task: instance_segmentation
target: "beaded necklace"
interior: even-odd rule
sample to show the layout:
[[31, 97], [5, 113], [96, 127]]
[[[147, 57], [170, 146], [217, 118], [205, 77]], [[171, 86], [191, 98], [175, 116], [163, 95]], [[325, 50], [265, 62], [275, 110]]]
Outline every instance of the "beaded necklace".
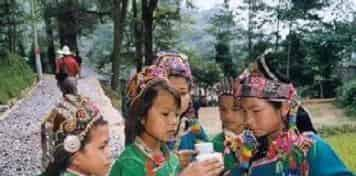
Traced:
[[168, 170], [173, 172], [170, 173], [170, 176], [174, 176], [174, 169], [170, 164], [167, 159], [170, 157], [169, 154], [168, 149], [164, 145], [161, 149], [163, 153], [159, 154], [153, 154], [153, 151], [146, 145], [144, 143], [141, 138], [137, 137], [136, 138], [134, 144], [145, 156], [147, 158], [148, 158], [147, 162], [145, 163], [145, 167], [147, 171], [147, 176], [156, 176], [157, 173], [159, 169], [161, 169], [164, 165], [167, 162]]

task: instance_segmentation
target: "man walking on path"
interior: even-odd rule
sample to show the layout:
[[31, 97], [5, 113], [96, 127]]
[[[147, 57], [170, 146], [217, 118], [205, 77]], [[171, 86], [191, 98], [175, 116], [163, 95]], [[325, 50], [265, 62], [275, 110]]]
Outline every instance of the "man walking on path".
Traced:
[[63, 55], [63, 57], [57, 60], [56, 63], [56, 74], [59, 74], [60, 72], [64, 72], [68, 74], [68, 76], [75, 77], [79, 74], [80, 69], [79, 65], [73, 55], [68, 46], [64, 46], [62, 50], [59, 51], [59, 53]]
[[77, 78], [80, 72], [80, 68], [79, 65], [73, 56], [73, 55], [68, 46], [64, 46], [62, 50], [58, 51], [58, 53], [63, 55], [64, 56], [56, 60], [56, 77], [58, 85], [63, 94], [63, 96], [69, 92], [77, 94]]

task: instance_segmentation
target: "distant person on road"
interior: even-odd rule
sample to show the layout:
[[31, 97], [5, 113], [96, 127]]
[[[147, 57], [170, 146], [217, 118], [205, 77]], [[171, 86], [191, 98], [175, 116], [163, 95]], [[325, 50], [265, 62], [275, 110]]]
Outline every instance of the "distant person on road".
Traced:
[[80, 70], [79, 64], [77, 62], [74, 58], [68, 46], [64, 46], [63, 49], [58, 51], [58, 53], [63, 55], [63, 57], [57, 59], [56, 62], [56, 78], [58, 86], [62, 92], [63, 96], [69, 92], [67, 91], [73, 90], [76, 95], [77, 91], [77, 78], [79, 74]]

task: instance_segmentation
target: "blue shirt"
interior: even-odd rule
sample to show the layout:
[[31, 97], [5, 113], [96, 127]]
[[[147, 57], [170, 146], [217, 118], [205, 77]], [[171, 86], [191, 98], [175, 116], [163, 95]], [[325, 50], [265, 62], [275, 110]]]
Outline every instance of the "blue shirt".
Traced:
[[[198, 120], [199, 119], [189, 119], [183, 118], [182, 123], [183, 127], [179, 127], [184, 129], [178, 129], [180, 130], [185, 130], [180, 137], [180, 138], [175, 141], [170, 142], [168, 143], [168, 147], [172, 150], [195, 150], [195, 144], [199, 142], [200, 141], [208, 142], [209, 141], [204, 129], [203, 129]], [[199, 130], [195, 129], [193, 129], [195, 125], [195, 127], [199, 126]]]

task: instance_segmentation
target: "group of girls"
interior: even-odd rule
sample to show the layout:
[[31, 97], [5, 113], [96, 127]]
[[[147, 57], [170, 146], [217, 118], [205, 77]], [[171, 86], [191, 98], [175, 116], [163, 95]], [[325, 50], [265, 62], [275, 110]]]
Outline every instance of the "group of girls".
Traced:
[[[101, 115], [100, 111], [90, 99], [77, 95], [66, 95], [63, 100], [51, 113], [42, 124], [42, 134], [43, 160], [46, 167], [45, 172], [41, 175], [90, 176], [199, 176], [240, 175], [263, 176], [346, 176], [353, 175], [345, 166], [328, 144], [319, 137], [311, 122], [309, 112], [300, 104], [295, 87], [286, 79], [272, 68], [268, 58], [270, 54], [264, 54], [257, 58], [255, 62], [239, 76], [235, 78], [226, 78], [220, 82], [217, 88], [219, 99], [219, 111], [223, 131], [209, 140], [207, 133], [196, 118], [192, 104], [191, 95], [193, 84], [193, 79], [187, 56], [173, 52], [159, 52], [153, 65], [144, 68], [130, 79], [128, 86], [127, 97], [129, 108], [125, 117], [125, 149], [115, 161], [111, 164], [111, 155], [108, 145], [109, 135], [108, 124]], [[217, 157], [198, 162], [195, 158], [196, 154], [195, 143], [213, 142], [214, 150], [223, 154], [223, 163]]]

